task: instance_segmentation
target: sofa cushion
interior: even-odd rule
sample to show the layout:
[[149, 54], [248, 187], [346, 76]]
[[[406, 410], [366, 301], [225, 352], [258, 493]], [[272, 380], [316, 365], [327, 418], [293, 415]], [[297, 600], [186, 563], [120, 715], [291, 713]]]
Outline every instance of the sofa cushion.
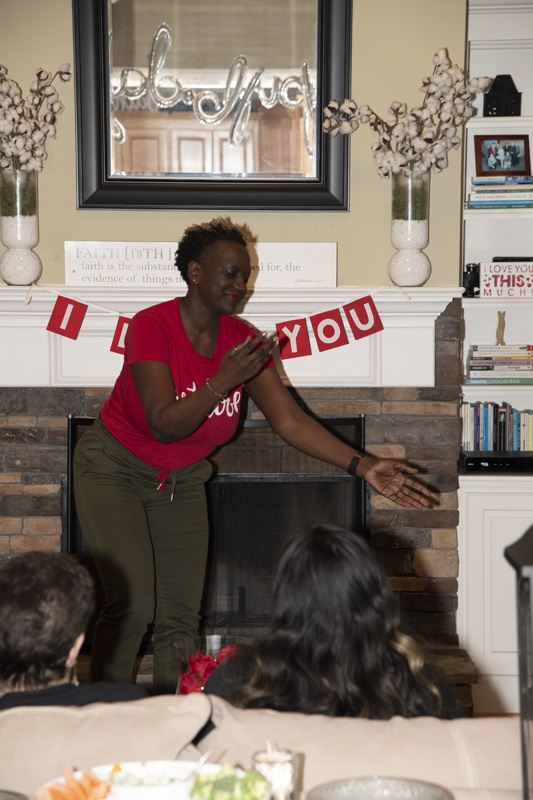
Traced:
[[200, 754], [196, 748], [189, 744], [209, 718], [211, 707], [207, 697], [199, 693], [180, 697], [162, 696], [133, 701], [91, 705], [83, 707], [20, 707], [0, 712], [0, 788], [23, 792], [32, 797], [40, 785], [61, 775], [63, 766], [71, 768], [89, 768], [97, 765], [122, 761], [190, 759], [197, 760]]
[[357, 718], [340, 718], [265, 710], [237, 709], [218, 697], [211, 695], [215, 728], [200, 742], [199, 749], [213, 748], [212, 761], [226, 760], [235, 765], [250, 769], [253, 752], [265, 749], [267, 740], [273, 744], [303, 754], [302, 786], [305, 791], [326, 782], [375, 775], [430, 781], [450, 788], [509, 790], [521, 790], [520, 722], [518, 717], [507, 717], [442, 720], [431, 717], [408, 719], [397, 717], [387, 721], [368, 720]]

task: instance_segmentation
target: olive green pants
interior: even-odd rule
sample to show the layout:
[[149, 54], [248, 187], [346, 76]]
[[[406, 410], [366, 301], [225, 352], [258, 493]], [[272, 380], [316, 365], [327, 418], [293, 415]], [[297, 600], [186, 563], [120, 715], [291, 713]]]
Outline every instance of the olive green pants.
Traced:
[[159, 470], [138, 459], [109, 434], [99, 419], [85, 433], [76, 447], [74, 458], [74, 485], [76, 508], [82, 531], [93, 556], [104, 588], [105, 604], [96, 626], [92, 649], [91, 680], [131, 681], [134, 662], [148, 626], [154, 623], [154, 691], [174, 693], [177, 685], [177, 666], [171, 643], [176, 639], [197, 634], [208, 547], [208, 525], [205, 485], [211, 474], [211, 465], [204, 460], [183, 469], [171, 471], [164, 490], [157, 490]]

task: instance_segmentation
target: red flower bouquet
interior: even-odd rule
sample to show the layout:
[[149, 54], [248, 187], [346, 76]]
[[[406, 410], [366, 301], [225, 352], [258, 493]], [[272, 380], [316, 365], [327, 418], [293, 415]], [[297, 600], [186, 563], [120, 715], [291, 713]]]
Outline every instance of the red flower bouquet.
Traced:
[[206, 682], [208, 678], [222, 661], [233, 653], [236, 645], [229, 645], [221, 650], [217, 658], [210, 654], [197, 653], [195, 656], [189, 655], [189, 671], [183, 674], [180, 682], [178, 694], [186, 694], [203, 690]]

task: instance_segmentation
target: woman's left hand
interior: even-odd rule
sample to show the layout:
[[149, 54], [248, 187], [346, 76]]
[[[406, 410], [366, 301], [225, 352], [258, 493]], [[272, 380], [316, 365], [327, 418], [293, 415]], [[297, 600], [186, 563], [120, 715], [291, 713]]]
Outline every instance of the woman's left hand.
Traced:
[[357, 465], [356, 474], [367, 482], [373, 488], [385, 497], [399, 505], [408, 508], [422, 508], [429, 507], [431, 494], [430, 490], [418, 481], [410, 477], [411, 473], [416, 473], [417, 469], [402, 461], [391, 459], [376, 458], [371, 456], [363, 456]]

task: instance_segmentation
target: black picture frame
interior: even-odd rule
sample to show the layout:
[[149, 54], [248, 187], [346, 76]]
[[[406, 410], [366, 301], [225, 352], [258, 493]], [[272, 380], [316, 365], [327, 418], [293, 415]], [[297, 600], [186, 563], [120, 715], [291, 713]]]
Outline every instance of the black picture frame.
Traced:
[[[476, 176], [479, 177], [500, 175], [505, 176], [526, 176], [531, 174], [529, 139], [528, 135], [517, 134], [511, 135], [494, 133], [492, 134], [478, 135], [474, 136], [474, 142], [476, 166]], [[496, 163], [490, 166], [488, 154], [491, 147], [499, 148], [501, 144], [502, 148], [516, 146], [519, 150], [517, 163], [513, 163], [515, 159], [510, 156], [508, 164], [495, 154]]]
[[344, 211], [348, 209], [348, 171], [349, 137], [343, 136], [332, 138], [321, 132], [322, 110], [330, 98], [350, 97], [352, 10], [352, 0], [318, 0], [318, 21], [317, 138], [317, 178], [260, 180], [204, 178], [200, 180], [147, 176], [125, 176], [109, 175], [107, 166], [110, 162], [108, 148], [109, 136], [107, 39], [107, 0], [72, 0], [74, 44], [74, 71], [76, 102], [77, 168], [77, 203], [79, 209], [237, 209], [264, 210]]

